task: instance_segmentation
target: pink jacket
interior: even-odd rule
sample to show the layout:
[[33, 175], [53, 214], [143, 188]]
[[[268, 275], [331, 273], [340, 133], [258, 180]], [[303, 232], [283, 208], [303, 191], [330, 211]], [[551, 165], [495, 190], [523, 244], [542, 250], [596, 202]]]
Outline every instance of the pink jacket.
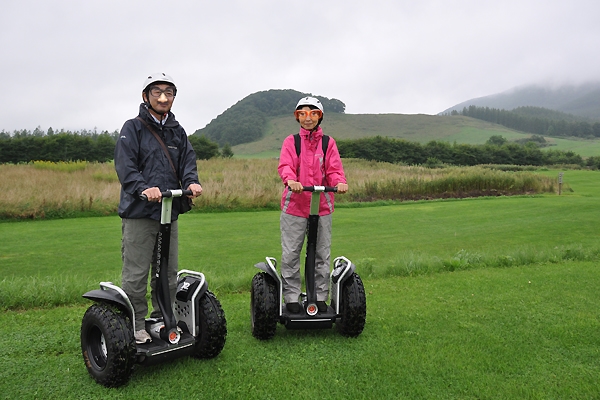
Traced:
[[[300, 158], [296, 154], [293, 134], [289, 135], [284, 141], [281, 150], [278, 169], [279, 174], [285, 187], [282, 195], [281, 204], [282, 211], [288, 214], [308, 218], [310, 209], [311, 192], [294, 193], [288, 188], [287, 183], [290, 179], [299, 182], [305, 186], [321, 185], [326, 186], [334, 186], [340, 183], [347, 183], [339, 153], [335, 140], [330, 137], [325, 161], [323, 158], [322, 142], [323, 131], [320, 127], [312, 133], [300, 127], [301, 147]], [[321, 195], [319, 215], [331, 214], [334, 210], [334, 193], [329, 192]]]

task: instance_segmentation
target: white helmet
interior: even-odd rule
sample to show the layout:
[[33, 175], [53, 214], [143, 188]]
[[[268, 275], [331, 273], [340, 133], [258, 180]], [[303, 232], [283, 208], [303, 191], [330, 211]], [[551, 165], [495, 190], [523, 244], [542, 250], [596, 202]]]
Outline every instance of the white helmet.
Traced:
[[163, 82], [171, 84], [176, 90], [176, 86], [171, 76], [161, 72], [157, 72], [152, 74], [148, 76], [144, 83], [144, 85], [142, 91], [145, 91], [147, 87], [153, 83], [158, 82]]
[[297, 110], [302, 107], [307, 106], [312, 106], [316, 107], [322, 112], [324, 112], [322, 104], [317, 98], [311, 97], [305, 97], [301, 99], [300, 99], [298, 103], [297, 102], [296, 110]]

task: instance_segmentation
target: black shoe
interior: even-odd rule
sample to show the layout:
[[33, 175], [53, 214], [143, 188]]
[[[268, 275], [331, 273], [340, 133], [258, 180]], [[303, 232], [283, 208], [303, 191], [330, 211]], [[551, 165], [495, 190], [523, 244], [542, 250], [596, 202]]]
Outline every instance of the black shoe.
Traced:
[[300, 309], [300, 304], [296, 302], [291, 302], [293, 303], [286, 303], [286, 307], [289, 312], [292, 313], [296, 314], [300, 312], [301, 308]]
[[325, 301], [317, 301], [318, 312], [321, 313], [326, 313], [328, 308], [328, 307]]

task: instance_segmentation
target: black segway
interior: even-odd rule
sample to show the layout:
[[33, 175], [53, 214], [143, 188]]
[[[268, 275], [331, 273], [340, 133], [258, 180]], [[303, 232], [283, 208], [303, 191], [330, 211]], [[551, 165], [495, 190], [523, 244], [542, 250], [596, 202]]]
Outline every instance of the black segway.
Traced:
[[366, 297], [362, 281], [355, 271], [355, 265], [345, 257], [337, 257], [333, 262], [333, 269], [330, 275], [331, 283], [331, 300], [326, 312], [318, 312], [315, 285], [315, 262], [319, 215], [318, 216], [320, 195], [325, 192], [337, 192], [337, 187], [309, 186], [302, 189], [312, 192], [311, 199], [310, 214], [308, 219], [305, 264], [305, 279], [306, 293], [301, 294], [300, 313], [290, 313], [283, 305], [282, 280], [276, 269], [277, 260], [272, 257], [266, 257], [266, 261], [254, 265], [263, 271], [258, 273], [253, 277], [251, 291], [251, 324], [253, 337], [263, 340], [270, 339], [275, 335], [277, 323], [282, 323], [287, 329], [327, 329], [332, 327], [334, 323], [341, 334], [350, 337], [356, 337], [363, 331], [366, 318]]
[[162, 193], [161, 227], [157, 237], [155, 252], [157, 263], [157, 278], [156, 287], [158, 304], [163, 317], [146, 319], [145, 327], [152, 337], [152, 342], [137, 345], [133, 333], [141, 328], [135, 326], [135, 313], [129, 298], [121, 288], [109, 282], [100, 282], [100, 288], [87, 292], [82, 296], [96, 302], [87, 309], [83, 317], [81, 331], [81, 345], [83, 357], [89, 374], [99, 383], [107, 387], [116, 387], [127, 384], [135, 364], [153, 364], [188, 355], [198, 358], [212, 358], [217, 356], [224, 347], [227, 332], [225, 315], [220, 303], [213, 293], [208, 290], [208, 285], [203, 274], [195, 271], [183, 270], [178, 271], [176, 299], [171, 303], [167, 275], [170, 243], [172, 198], [193, 194], [188, 190], [169, 190]]

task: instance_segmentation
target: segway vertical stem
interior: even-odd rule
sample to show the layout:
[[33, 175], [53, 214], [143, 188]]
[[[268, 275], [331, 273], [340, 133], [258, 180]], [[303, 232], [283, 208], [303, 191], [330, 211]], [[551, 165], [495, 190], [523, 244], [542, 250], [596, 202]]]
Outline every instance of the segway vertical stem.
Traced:
[[[156, 298], [163, 317], [165, 327], [160, 334], [161, 339], [173, 343], [178, 343], [180, 336], [177, 327], [177, 322], [171, 305], [172, 301], [170, 295], [168, 277], [169, 255], [170, 251], [171, 221], [173, 197], [178, 197], [191, 194], [190, 190], [171, 190], [162, 192], [161, 223], [156, 243], [156, 251], [155, 255], [156, 261], [156, 286], [157, 294]], [[164, 270], [162, 274], [160, 270]]]
[[[167, 333], [176, 328], [176, 324], [175, 317], [172, 311], [168, 277], [169, 257], [171, 226], [170, 221], [169, 224], [161, 224], [159, 232], [157, 236], [156, 249], [156, 286], [157, 294], [156, 298], [164, 319], [165, 329], [161, 331], [161, 339], [172, 341]], [[167, 199], [162, 200], [172, 202], [171, 198]], [[161, 274], [162, 268], [165, 271]]]
[[302, 190], [312, 192], [311, 197], [310, 212], [307, 225], [307, 239], [305, 261], [305, 272], [306, 296], [306, 310], [308, 315], [315, 315], [318, 311], [316, 304], [317, 300], [316, 295], [315, 272], [316, 256], [316, 249], [318, 233], [320, 197], [321, 193], [326, 192], [336, 192], [337, 188], [333, 187], [317, 186], [305, 186]]
[[[308, 230], [305, 260], [305, 278], [307, 297], [307, 304], [316, 304], [316, 290], [315, 279], [316, 249], [318, 229], [319, 217], [318, 215], [310, 215], [308, 219], [308, 223], [307, 232]], [[315, 197], [315, 193], [313, 193], [312, 197]]]

